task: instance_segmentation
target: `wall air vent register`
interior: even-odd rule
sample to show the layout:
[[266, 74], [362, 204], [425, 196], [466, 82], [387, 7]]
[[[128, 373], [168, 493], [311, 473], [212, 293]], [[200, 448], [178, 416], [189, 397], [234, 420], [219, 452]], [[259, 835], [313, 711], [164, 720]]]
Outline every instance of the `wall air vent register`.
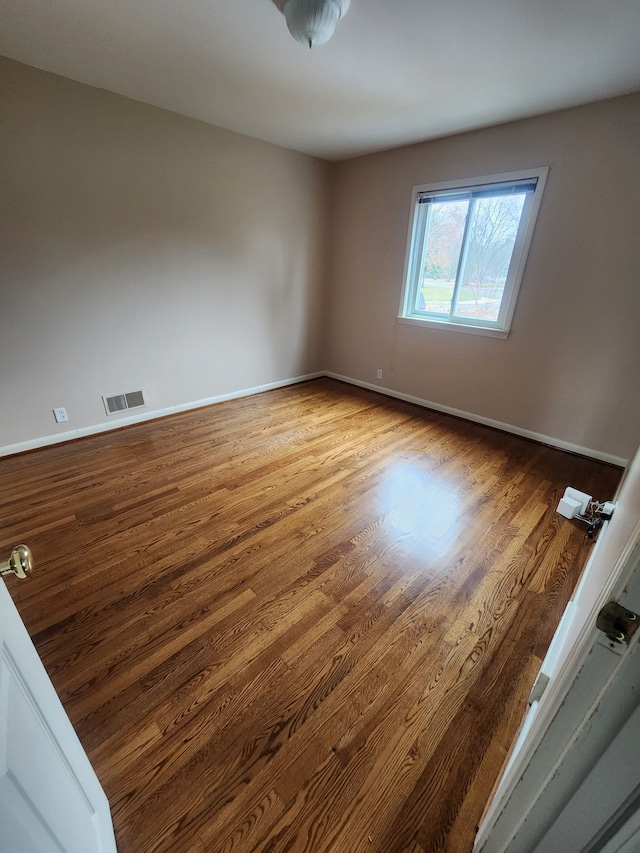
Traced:
[[146, 406], [146, 402], [143, 389], [106, 397], [102, 397], [106, 413], [109, 415], [117, 414], [128, 409], [141, 408]]

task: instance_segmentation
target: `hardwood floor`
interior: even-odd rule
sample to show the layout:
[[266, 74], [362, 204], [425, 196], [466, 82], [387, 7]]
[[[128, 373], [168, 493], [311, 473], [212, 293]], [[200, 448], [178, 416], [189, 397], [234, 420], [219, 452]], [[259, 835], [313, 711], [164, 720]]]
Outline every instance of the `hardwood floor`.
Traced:
[[120, 853], [303, 853], [467, 853], [475, 828], [521, 719], [531, 684], [590, 548], [583, 528], [553, 511], [567, 484], [610, 499], [621, 474], [618, 469], [326, 379], [0, 460], [1, 556], [22, 540], [33, 548], [37, 571], [29, 581], [7, 580], [8, 587], [110, 799]]

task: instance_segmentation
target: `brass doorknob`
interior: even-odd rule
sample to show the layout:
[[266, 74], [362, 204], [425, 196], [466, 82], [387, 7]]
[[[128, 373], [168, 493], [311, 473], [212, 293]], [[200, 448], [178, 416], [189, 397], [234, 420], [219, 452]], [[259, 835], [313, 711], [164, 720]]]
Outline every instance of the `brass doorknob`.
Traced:
[[9, 559], [4, 561], [0, 561], [0, 577], [12, 573], [18, 577], [23, 579], [27, 577], [27, 574], [33, 572], [33, 560], [32, 553], [29, 547], [22, 544], [14, 548]]

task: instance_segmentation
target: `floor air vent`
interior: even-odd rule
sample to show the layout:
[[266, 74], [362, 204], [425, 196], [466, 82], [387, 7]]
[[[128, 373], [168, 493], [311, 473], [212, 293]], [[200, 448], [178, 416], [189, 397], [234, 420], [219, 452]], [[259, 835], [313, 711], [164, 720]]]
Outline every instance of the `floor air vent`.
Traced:
[[109, 416], [129, 409], [144, 407], [146, 403], [143, 390], [139, 390], [102, 398], [103, 400], [106, 412]]

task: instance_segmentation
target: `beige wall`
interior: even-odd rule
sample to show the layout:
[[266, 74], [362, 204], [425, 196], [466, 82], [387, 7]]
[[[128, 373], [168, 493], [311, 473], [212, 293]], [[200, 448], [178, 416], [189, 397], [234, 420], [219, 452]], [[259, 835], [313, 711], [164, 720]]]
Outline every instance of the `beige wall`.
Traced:
[[[640, 205], [636, 189], [640, 182], [640, 94], [332, 165], [14, 63], [0, 58], [0, 388], [0, 448], [108, 423], [100, 397], [144, 386], [153, 412], [325, 369], [376, 385], [376, 368], [385, 370], [381, 386], [605, 454], [629, 458], [640, 440]], [[412, 185], [541, 166], [551, 169], [510, 335], [504, 340], [396, 324]], [[56, 426], [50, 409], [65, 405], [70, 423]], [[326, 226], [330, 190], [332, 235], [327, 247]]]
[[[328, 164], [2, 59], [0, 63], [0, 370], [1, 374], [0, 447], [107, 422], [100, 397], [144, 386], [153, 411], [305, 374], [322, 368], [322, 297]], [[71, 421], [65, 425], [54, 424], [52, 407], [66, 406]]]
[[[636, 95], [344, 162], [336, 166], [326, 368], [341, 374], [613, 456], [630, 458], [640, 437], [640, 97]], [[505, 340], [397, 324], [412, 185], [499, 173], [546, 165], [551, 167], [509, 338]], [[383, 368], [384, 378], [376, 381], [376, 368]]]

